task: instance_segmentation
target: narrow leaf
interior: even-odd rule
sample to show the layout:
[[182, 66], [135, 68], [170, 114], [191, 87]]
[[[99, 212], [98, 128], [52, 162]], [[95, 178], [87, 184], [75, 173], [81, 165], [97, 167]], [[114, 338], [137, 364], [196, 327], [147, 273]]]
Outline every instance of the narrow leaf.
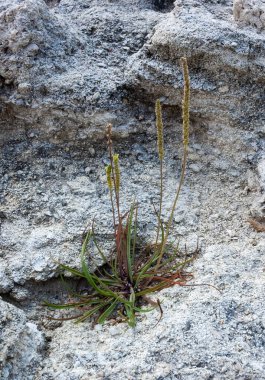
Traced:
[[97, 321], [99, 324], [103, 324], [105, 321], [112, 313], [115, 309], [118, 303], [118, 302], [117, 298], [115, 301], [114, 299], [114, 303], [113, 301], [110, 306], [101, 314]]

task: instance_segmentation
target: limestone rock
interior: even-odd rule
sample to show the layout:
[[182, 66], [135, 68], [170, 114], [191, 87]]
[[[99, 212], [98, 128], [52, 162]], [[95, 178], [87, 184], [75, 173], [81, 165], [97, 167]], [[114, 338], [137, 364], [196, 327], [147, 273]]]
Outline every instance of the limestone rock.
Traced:
[[12, 380], [10, 379], [22, 380], [27, 379], [32, 380], [34, 379], [36, 367], [38, 367], [40, 363], [42, 350], [44, 349], [44, 337], [35, 324], [27, 321], [24, 312], [10, 304], [5, 302], [0, 297], [0, 376], [1, 380]]
[[262, 156], [262, 157], [258, 164], [258, 173], [259, 175], [261, 188], [262, 188], [264, 192], [265, 190], [265, 156]]
[[218, 6], [218, 2], [198, 1], [179, 1], [174, 2], [176, 6], [173, 12], [168, 14], [155, 26], [154, 31], [150, 39], [137, 54], [131, 57], [127, 73], [128, 86], [134, 89], [135, 93], [140, 94], [145, 98], [152, 99], [160, 97], [165, 105], [180, 105], [182, 84], [182, 78], [179, 62], [180, 56], [187, 56], [190, 70], [192, 103], [191, 112], [194, 118], [204, 120], [213, 120], [244, 128], [254, 128], [258, 120], [264, 120], [263, 103], [264, 90], [263, 85], [265, 69], [264, 64], [265, 44], [263, 34], [239, 28], [231, 21], [231, 4], [228, 0]]
[[[50, 380], [131, 379], [135, 380], [172, 379], [264, 379], [264, 232], [257, 232], [247, 223], [252, 206], [264, 216], [264, 29], [253, 17], [262, 19], [262, 3], [256, 2], [260, 10], [253, 13], [254, 5], [248, 1], [235, 2], [233, 19], [233, 0], [5, 0], [0, 0], [0, 143], [1, 147], [0, 182], [0, 292], [5, 299], [20, 307], [0, 300], [0, 336], [1, 380]], [[107, 255], [113, 246], [112, 215], [104, 168], [108, 161], [105, 145], [102, 141], [106, 123], [113, 122], [115, 152], [120, 153], [122, 181], [121, 188], [122, 212], [127, 212], [135, 195], [139, 206], [139, 226], [141, 234], [151, 243], [155, 237], [155, 218], [152, 205], [159, 200], [159, 172], [155, 136], [154, 100], [159, 97], [162, 103], [165, 126], [165, 188], [163, 220], [167, 220], [179, 179], [181, 164], [181, 118], [182, 76], [178, 59], [185, 54], [188, 58], [191, 80], [191, 116], [189, 156], [185, 181], [172, 227], [172, 240], [179, 239], [182, 250], [193, 250], [199, 240], [202, 252], [189, 269], [194, 273], [193, 287], [175, 287], [155, 295], [162, 301], [164, 315], [159, 324], [157, 311], [140, 316], [135, 331], [123, 324], [95, 326], [88, 322], [75, 326], [69, 320], [58, 329], [59, 322], [44, 321], [40, 301], [52, 298], [56, 302], [65, 297], [57, 281], [59, 261], [76, 268], [80, 267], [80, 250], [82, 238], [94, 219], [99, 244]], [[91, 246], [92, 270], [102, 263]], [[40, 326], [51, 340], [49, 347], [44, 347], [43, 336], [34, 324]], [[212, 286], [197, 286], [203, 282], [219, 288], [221, 293]], [[254, 195], [259, 203], [255, 206], [253, 202]]]
[[233, 11], [234, 19], [238, 22], [243, 25], [249, 25], [261, 30], [265, 28], [265, 4], [264, 0], [234, 0]]
[[[250, 378], [257, 380], [263, 380], [265, 368], [264, 357], [264, 342], [265, 322], [263, 313], [264, 299], [262, 292], [264, 285], [264, 276], [257, 276], [264, 263], [263, 251], [265, 247], [263, 243], [256, 247], [241, 250], [237, 244], [209, 246], [203, 256], [195, 264], [193, 269], [197, 279], [194, 283], [206, 283], [214, 285], [220, 289], [221, 293], [210, 286], [176, 287], [160, 292], [159, 296], [164, 312], [162, 320], [156, 325], [159, 314], [157, 310], [140, 317], [141, 321], [134, 330], [125, 328], [124, 324], [100, 326], [90, 330], [86, 324], [78, 324], [73, 335], [73, 324], [67, 322], [55, 332], [54, 339], [50, 347], [50, 356], [44, 360], [44, 368], [39, 371], [37, 379], [45, 379], [54, 378], [63, 380], [70, 376], [72, 380], [85, 379], [102, 379], [107, 378], [111, 380], [134, 379], [140, 380], [167, 379], [177, 378], [190, 380], [215, 378], [224, 380]], [[64, 374], [67, 367], [67, 376]]]
[[[142, 46], [151, 27], [160, 16], [159, 12], [140, 6], [141, 1], [134, 1], [130, 3], [123, 1], [118, 5], [101, 0], [70, 1], [66, 0], [52, 4], [51, 2], [42, 0], [6, 0], [0, 4], [0, 80], [1, 92], [0, 96], [2, 119], [9, 130], [9, 139], [13, 130], [16, 137], [21, 125], [37, 125], [39, 130], [39, 138], [73, 139], [80, 128], [84, 136], [102, 136], [102, 130], [108, 122], [113, 122], [118, 118], [110, 109], [115, 110], [121, 108], [123, 95], [120, 89], [122, 85], [124, 67], [128, 57]], [[1, 130], [1, 144], [7, 138], [6, 133]], [[143, 12], [140, 18], [138, 11]], [[11, 117], [12, 123], [7, 122]]]

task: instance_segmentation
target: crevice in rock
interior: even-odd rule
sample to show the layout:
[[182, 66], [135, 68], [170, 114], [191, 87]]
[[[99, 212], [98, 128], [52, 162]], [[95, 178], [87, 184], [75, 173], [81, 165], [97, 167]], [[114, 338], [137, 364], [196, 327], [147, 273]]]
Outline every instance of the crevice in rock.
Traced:
[[150, 9], [156, 12], [161, 13], [166, 13], [171, 12], [174, 8], [174, 4], [175, 0], [140, 0], [139, 6], [140, 4], [140, 9]]
[[20, 303], [21, 302], [19, 302], [10, 295], [10, 293], [3, 293], [5, 294], [0, 294], [0, 296], [4, 302], [11, 304], [11, 305], [23, 310], [23, 308]]
[[176, 0], [152, 0], [153, 9], [158, 12], [166, 13], [172, 11], [174, 8], [174, 1]]
[[46, 4], [47, 4], [49, 8], [53, 8], [59, 5], [61, 0], [44, 0]]

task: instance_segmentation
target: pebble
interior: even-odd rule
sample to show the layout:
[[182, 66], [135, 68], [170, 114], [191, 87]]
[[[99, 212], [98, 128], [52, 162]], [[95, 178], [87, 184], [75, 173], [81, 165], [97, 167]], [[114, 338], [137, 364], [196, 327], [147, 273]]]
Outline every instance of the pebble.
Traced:
[[39, 50], [39, 46], [38, 45], [34, 43], [30, 43], [27, 47], [26, 49], [27, 55], [32, 56], [36, 55], [37, 54]]
[[95, 156], [95, 149], [92, 147], [88, 149], [89, 152], [92, 157]]
[[116, 326], [112, 326], [109, 328], [109, 332], [111, 336], [115, 336], [119, 335], [121, 331], [120, 328], [119, 328]]
[[90, 167], [86, 167], [85, 169], [85, 173], [88, 174], [89, 174], [93, 171], [92, 170]]
[[176, 215], [174, 218], [174, 220], [177, 224], [183, 222], [184, 220], [184, 215]]
[[21, 287], [15, 287], [10, 294], [12, 298], [13, 298], [18, 301], [22, 301], [28, 299], [29, 295], [29, 291], [25, 288]]
[[198, 164], [190, 164], [189, 167], [193, 172], [197, 173], [201, 172], [202, 168], [202, 166]]
[[29, 83], [28, 83], [24, 82], [26, 83], [21, 83], [19, 84], [17, 89], [18, 93], [23, 94], [29, 94], [31, 92], [32, 88], [31, 84]]
[[47, 216], [51, 217], [52, 215], [52, 213], [51, 212], [47, 210], [48, 211], [44, 211], [43, 215], [46, 216]]
[[225, 93], [229, 91], [229, 87], [227, 86], [221, 86], [223, 87], [219, 87], [218, 91], [221, 93]]
[[92, 100], [98, 100], [100, 98], [100, 94], [101, 93], [97, 92], [93, 94], [95, 95], [92, 96]]

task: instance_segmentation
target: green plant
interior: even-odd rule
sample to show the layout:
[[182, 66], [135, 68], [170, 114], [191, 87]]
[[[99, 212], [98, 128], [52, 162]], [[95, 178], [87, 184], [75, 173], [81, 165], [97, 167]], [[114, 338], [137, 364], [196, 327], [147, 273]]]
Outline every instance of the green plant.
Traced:
[[[111, 200], [115, 243], [110, 259], [108, 259], [97, 242], [93, 227], [87, 234], [82, 246], [81, 255], [81, 270], [77, 270], [65, 265], [61, 264], [61, 268], [77, 277], [85, 279], [89, 286], [90, 290], [87, 294], [72, 294], [73, 301], [60, 305], [46, 302], [46, 305], [54, 309], [67, 309], [74, 308], [80, 312], [73, 316], [79, 323], [97, 314], [97, 323], [102, 323], [112, 315], [128, 322], [129, 326], [135, 326], [136, 320], [136, 313], [141, 313], [152, 310], [155, 306], [159, 308], [162, 316], [162, 310], [159, 300], [154, 301], [150, 300], [149, 295], [160, 290], [176, 285], [185, 285], [191, 274], [184, 271], [184, 267], [193, 259], [184, 257], [181, 261], [178, 247], [169, 241], [170, 232], [172, 227], [173, 218], [185, 174], [188, 150], [189, 128], [189, 109], [190, 87], [187, 59], [182, 57], [181, 62], [183, 70], [184, 84], [184, 92], [182, 105], [183, 127], [183, 154], [181, 176], [175, 195], [168, 220], [165, 224], [161, 219], [163, 202], [163, 168], [164, 150], [162, 113], [160, 101], [155, 102], [158, 153], [160, 164], [160, 198], [158, 210], [154, 207], [157, 221], [156, 241], [152, 244], [141, 245], [138, 237], [137, 216], [138, 204], [134, 201], [130, 209], [125, 215], [121, 215], [120, 198], [120, 186], [121, 178], [119, 163], [119, 156], [113, 152], [112, 135], [112, 125], [107, 126], [107, 140], [110, 162], [106, 169], [106, 176]], [[92, 274], [87, 263], [87, 248], [92, 241], [103, 261], [104, 265]], [[149, 303], [153, 307], [146, 309], [142, 307], [144, 303]]]

